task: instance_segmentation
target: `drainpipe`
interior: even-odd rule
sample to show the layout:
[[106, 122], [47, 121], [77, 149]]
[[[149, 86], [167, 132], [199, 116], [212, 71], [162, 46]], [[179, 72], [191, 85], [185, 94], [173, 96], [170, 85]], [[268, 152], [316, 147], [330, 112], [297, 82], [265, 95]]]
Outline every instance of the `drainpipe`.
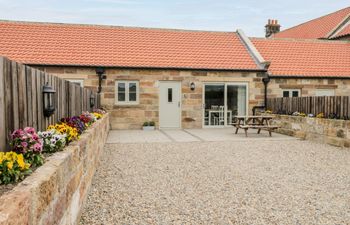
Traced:
[[102, 67], [98, 67], [97, 69], [96, 67], [96, 73], [97, 75], [99, 80], [98, 91], [97, 93], [101, 93], [102, 89], [102, 80], [105, 79], [106, 79], [106, 75], [104, 75], [105, 71], [106, 70]]
[[267, 73], [264, 75], [266, 75], [262, 80], [262, 81], [264, 85], [264, 105], [262, 106], [254, 106], [252, 109], [253, 115], [256, 115], [256, 110], [258, 109], [262, 109], [267, 110], [267, 96], [268, 84], [270, 81], [270, 79]]
[[267, 93], [268, 83], [270, 82], [270, 78], [267, 76], [262, 79], [262, 80], [264, 84], [264, 109], [267, 110]]

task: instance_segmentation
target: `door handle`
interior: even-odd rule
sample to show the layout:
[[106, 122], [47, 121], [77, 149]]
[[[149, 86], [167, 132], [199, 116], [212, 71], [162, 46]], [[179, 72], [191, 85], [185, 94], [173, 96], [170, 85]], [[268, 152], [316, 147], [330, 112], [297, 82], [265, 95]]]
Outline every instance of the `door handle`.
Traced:
[[180, 102], [178, 102], [178, 107], [180, 107]]

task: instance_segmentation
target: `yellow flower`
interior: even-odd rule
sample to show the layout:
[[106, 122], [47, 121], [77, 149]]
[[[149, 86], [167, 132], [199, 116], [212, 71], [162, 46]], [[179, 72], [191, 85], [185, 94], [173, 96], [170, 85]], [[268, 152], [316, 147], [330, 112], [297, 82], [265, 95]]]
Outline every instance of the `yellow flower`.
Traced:
[[54, 130], [55, 128], [55, 126], [53, 125], [49, 125], [47, 129], [48, 130]]
[[17, 160], [17, 162], [19, 166], [21, 169], [21, 170], [25, 169], [26, 166], [24, 161], [22, 160]]
[[5, 156], [6, 159], [10, 161], [14, 161], [17, 160], [17, 154], [14, 152], [7, 152]]
[[102, 115], [98, 113], [94, 112], [93, 114], [96, 118], [97, 119], [103, 118], [102, 117]]
[[4, 159], [4, 155], [5, 157], [4, 152], [0, 152], [0, 163], [2, 163]]
[[7, 166], [9, 170], [12, 170], [13, 166], [13, 162], [11, 161], [7, 163]]

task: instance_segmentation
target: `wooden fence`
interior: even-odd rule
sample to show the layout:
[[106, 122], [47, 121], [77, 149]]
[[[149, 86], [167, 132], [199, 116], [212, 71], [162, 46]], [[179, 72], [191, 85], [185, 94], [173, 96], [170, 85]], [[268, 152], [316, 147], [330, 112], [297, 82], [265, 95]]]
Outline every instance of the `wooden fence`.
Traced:
[[268, 98], [267, 103], [267, 109], [280, 114], [291, 114], [294, 112], [301, 112], [307, 114], [311, 114], [316, 115], [323, 112], [325, 117], [330, 117], [342, 119], [350, 119], [350, 96], [322, 96], [320, 97], [302, 97], [280, 98]]
[[[90, 111], [90, 94], [95, 96], [95, 107], [100, 107], [100, 97], [97, 93], [70, 82], [44, 72], [4, 58], [0, 56], [0, 151], [5, 151], [8, 147], [8, 139], [9, 135], [13, 130], [29, 126], [33, 127], [37, 130], [45, 130], [47, 126], [56, 122], [64, 117], [80, 115], [82, 111]], [[42, 87], [47, 83], [56, 90], [55, 97], [55, 112], [51, 117], [47, 118], [43, 116], [43, 98]]]

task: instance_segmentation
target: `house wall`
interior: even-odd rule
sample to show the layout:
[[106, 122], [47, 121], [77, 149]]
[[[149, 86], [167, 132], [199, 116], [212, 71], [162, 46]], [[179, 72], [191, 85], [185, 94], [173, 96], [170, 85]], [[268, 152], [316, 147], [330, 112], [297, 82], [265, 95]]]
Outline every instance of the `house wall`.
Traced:
[[318, 78], [309, 79], [301, 78], [303, 79], [287, 78], [271, 78], [271, 79], [268, 85], [268, 97], [273, 98], [278, 97], [282, 97], [283, 95], [282, 93], [284, 89], [301, 89], [301, 96], [316, 96], [316, 89], [331, 89], [335, 91], [335, 95], [338, 96], [350, 95], [350, 88], [349, 90], [350, 83], [350, 79], [316, 79]]
[[[112, 129], [141, 129], [143, 122], [152, 120], [156, 122], [157, 128], [159, 124], [159, 108], [158, 87], [159, 81], [172, 80], [177, 81], [181, 81], [182, 85], [182, 128], [202, 128], [203, 83], [208, 82], [244, 82], [248, 83], [249, 99], [249, 113], [251, 113], [252, 107], [258, 105], [263, 105], [264, 93], [263, 84], [260, 78], [256, 72], [237, 72], [215, 71], [168, 70], [142, 69], [106, 69], [107, 79], [102, 81], [102, 95], [101, 104], [110, 112], [111, 116], [110, 120]], [[49, 73], [55, 74], [61, 78], [74, 79], [84, 79], [84, 87], [96, 89], [98, 85], [98, 78], [95, 72], [95, 68], [65, 67], [41, 67], [41, 69]], [[134, 80], [139, 81], [140, 92], [138, 105], [125, 105], [123, 106], [115, 104], [115, 80]], [[191, 81], [195, 83], [196, 87], [194, 91], [189, 90]]]

